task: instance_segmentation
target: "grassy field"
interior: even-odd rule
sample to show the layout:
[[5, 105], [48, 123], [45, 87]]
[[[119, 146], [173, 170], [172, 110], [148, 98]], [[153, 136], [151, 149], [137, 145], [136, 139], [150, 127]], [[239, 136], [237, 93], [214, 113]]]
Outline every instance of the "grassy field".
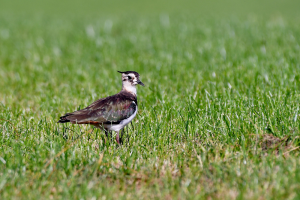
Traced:
[[[114, 198], [133, 199], [300, 199], [300, 193], [299, 124], [300, 80], [300, 35], [299, 16], [292, 16], [288, 11], [264, 15], [255, 13], [226, 15], [225, 17], [175, 11], [155, 12], [146, 15], [129, 13], [125, 14], [94, 14], [74, 16], [60, 13], [56, 15], [36, 13], [17, 13], [3, 9], [0, 15], [0, 199], [110, 199]], [[138, 87], [139, 112], [132, 126], [125, 129], [125, 143], [121, 146], [107, 140], [104, 133], [89, 126], [64, 125], [56, 123], [61, 115], [84, 107], [100, 98], [117, 93], [121, 88], [121, 80], [118, 71], [133, 70], [139, 72], [145, 87]]]

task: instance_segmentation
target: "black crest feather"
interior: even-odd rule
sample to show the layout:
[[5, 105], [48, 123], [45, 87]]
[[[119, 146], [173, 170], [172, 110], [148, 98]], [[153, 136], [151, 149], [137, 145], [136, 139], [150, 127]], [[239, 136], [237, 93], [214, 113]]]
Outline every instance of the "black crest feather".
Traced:
[[135, 74], [136, 77], [139, 77], [139, 74], [137, 72], [133, 71], [123, 71], [125, 72], [117, 71], [122, 74], [125, 73], [123, 74], [128, 74], [132, 73]]

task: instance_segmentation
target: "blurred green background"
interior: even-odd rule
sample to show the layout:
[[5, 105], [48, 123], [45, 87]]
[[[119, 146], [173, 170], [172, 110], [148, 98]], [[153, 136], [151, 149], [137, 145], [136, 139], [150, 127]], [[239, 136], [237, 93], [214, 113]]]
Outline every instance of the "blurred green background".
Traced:
[[[300, 196], [299, 124], [300, 80], [299, 50], [300, 38], [299, 14], [300, 1], [294, 0], [239, 1], [235, 0], [223, 1], [132, 1], [119, 0], [105, 1], [30, 1], [0, 1], [0, 199], [99, 199], [154, 199], [295, 199]], [[92, 127], [56, 124], [60, 116], [88, 105], [99, 98], [114, 94], [121, 89], [121, 80], [117, 70], [136, 70], [147, 87], [138, 87], [139, 110], [133, 126], [127, 128], [127, 141], [121, 147], [108, 142], [102, 131], [96, 130], [90, 134]], [[66, 133], [70, 138], [62, 137]]]
[[10, 1], [1, 0], [0, 12], [3, 13], [26, 15], [38, 14], [58, 16], [59, 15], [75, 15], [89, 16], [93, 15], [112, 16], [128, 15], [129, 14], [148, 15], [165, 13], [174, 14], [178, 13], [210, 15], [214, 16], [223, 15], [239, 15], [258, 14], [262, 15], [279, 14], [287, 15], [292, 17], [299, 16], [299, 1], [295, 0], [255, 0], [251, 1], [247, 0], [201, 0], [203, 1], [189, 0], [185, 1], [181, 0], [160, 0], [147, 1], [143, 0], [139, 1], [135, 0], [99, 0], [101, 1], [93, 0], [82, 1], [76, 0], [72, 1], [68, 0], [62, 1], [55, 0], [51, 1], [47, 0], [40, 1], [30, 0], [24, 1], [18, 0]]

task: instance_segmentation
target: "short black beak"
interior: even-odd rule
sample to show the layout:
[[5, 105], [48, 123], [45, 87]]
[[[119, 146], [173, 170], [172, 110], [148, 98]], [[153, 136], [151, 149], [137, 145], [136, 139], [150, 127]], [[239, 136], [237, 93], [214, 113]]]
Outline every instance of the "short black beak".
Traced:
[[139, 79], [137, 82], [139, 85], [145, 86]]

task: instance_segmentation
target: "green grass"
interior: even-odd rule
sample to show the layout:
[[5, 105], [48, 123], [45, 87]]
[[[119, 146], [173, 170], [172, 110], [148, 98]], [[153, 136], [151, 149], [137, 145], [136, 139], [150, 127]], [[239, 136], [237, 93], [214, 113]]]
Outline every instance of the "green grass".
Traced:
[[[19, 16], [5, 13], [0, 15], [0, 127], [0, 199], [110, 199], [114, 198], [131, 199], [294, 199], [300, 199], [299, 121], [300, 83], [300, 34], [299, 17], [292, 18], [287, 15], [275, 14], [264, 16], [253, 14], [240, 17], [234, 14], [229, 17], [206, 17], [195, 14], [116, 15], [109, 17], [104, 15], [68, 17], [44, 15]], [[139, 72], [146, 87], [138, 87], [139, 112], [132, 126], [127, 127], [123, 146], [108, 142], [103, 132], [95, 129], [92, 133], [90, 126], [63, 125], [55, 123], [61, 115], [86, 106], [99, 98], [117, 93], [121, 88], [120, 74], [116, 71], [133, 70]]]

